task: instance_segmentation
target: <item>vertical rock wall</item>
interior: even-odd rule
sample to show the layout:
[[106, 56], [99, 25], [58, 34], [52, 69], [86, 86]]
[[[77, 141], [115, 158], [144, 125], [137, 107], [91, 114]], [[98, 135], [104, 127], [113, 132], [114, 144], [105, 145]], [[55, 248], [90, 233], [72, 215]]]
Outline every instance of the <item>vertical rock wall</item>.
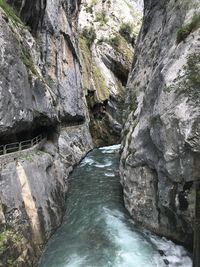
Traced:
[[6, 161], [6, 156], [0, 156], [0, 266], [35, 266], [44, 246], [48, 239], [60, 224], [64, 213], [65, 194], [67, 189], [67, 178], [74, 164], [78, 163], [83, 156], [92, 148], [92, 142], [88, 126], [88, 116], [82, 86], [78, 45], [77, 22], [80, 1], [47, 1], [43, 0], [33, 1], [8, 1], [9, 5], [3, 0], [0, 4], [0, 44], [1, 48], [0, 57], [0, 145], [30, 139], [40, 133], [45, 135], [47, 139], [42, 149], [27, 152], [15, 158], [9, 157]]
[[144, 20], [137, 45], [132, 71], [129, 77], [128, 86], [127, 104], [129, 108], [127, 121], [123, 133], [123, 139], [120, 171], [122, 183], [124, 188], [124, 196], [126, 207], [136, 221], [159, 234], [172, 238], [189, 246], [192, 245], [194, 210], [194, 181], [200, 177], [199, 163], [200, 159], [200, 119], [199, 97], [200, 81], [199, 77], [200, 69], [200, 1], [150, 0], [146, 0], [144, 10]]

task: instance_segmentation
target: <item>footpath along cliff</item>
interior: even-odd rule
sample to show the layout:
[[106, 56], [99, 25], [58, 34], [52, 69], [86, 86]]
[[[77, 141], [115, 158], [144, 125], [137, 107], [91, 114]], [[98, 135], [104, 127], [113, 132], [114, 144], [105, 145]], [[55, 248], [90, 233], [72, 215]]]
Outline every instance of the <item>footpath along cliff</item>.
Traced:
[[72, 168], [92, 147], [92, 142], [88, 126], [88, 116], [82, 86], [78, 45], [77, 23], [80, 1], [64, 1], [60, 0], [52, 1], [39, 0], [35, 1], [10, 1], [0, 0], [0, 44], [1, 48], [0, 55], [0, 146], [31, 139], [40, 134], [46, 137], [46, 141], [42, 149], [29, 149], [13, 156], [0, 155], [0, 266], [22, 266], [26, 267], [35, 265], [44, 245], [50, 236], [61, 223], [64, 212], [65, 194], [67, 187], [67, 177]]

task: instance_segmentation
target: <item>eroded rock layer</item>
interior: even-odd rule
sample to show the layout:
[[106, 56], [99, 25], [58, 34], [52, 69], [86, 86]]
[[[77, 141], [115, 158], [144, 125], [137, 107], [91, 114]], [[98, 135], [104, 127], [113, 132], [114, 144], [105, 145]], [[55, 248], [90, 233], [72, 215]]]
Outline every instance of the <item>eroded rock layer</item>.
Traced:
[[129, 106], [128, 119], [124, 128], [120, 171], [124, 192], [125, 205], [136, 221], [140, 222], [146, 227], [162, 235], [170, 237], [187, 245], [191, 245], [192, 241], [194, 212], [194, 181], [200, 177], [199, 161], [200, 157], [199, 139], [200, 133], [200, 112], [199, 103], [200, 75], [200, 6], [199, 1], [151, 0], [145, 0], [144, 20], [137, 45], [133, 68], [128, 84], [127, 106]]

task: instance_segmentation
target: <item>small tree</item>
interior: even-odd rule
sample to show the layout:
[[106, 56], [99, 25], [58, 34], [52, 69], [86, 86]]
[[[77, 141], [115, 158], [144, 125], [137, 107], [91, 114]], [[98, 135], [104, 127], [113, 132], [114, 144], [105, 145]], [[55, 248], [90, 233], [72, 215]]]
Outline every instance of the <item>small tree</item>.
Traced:
[[82, 36], [85, 37], [86, 41], [87, 39], [87, 44], [89, 48], [91, 47], [93, 43], [96, 38], [96, 33], [93, 27], [87, 28], [89, 27], [84, 27], [82, 32]]
[[132, 35], [133, 29], [133, 25], [130, 23], [122, 23], [120, 27], [119, 33], [126, 39], [128, 43], [132, 43], [133, 42], [132, 38], [133, 39]]

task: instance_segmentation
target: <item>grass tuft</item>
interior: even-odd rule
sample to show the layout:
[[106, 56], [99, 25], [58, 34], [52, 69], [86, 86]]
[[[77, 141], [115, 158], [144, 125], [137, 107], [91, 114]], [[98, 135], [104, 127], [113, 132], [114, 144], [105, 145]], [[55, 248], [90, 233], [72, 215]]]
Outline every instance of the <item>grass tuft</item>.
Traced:
[[22, 22], [20, 18], [16, 15], [12, 7], [8, 4], [7, 4], [5, 0], [0, 0], [0, 6], [4, 11], [8, 18], [9, 18], [14, 22], [12, 23], [18, 24], [22, 24]]
[[196, 15], [194, 15], [191, 22], [187, 24], [184, 25], [178, 29], [177, 36], [177, 44], [178, 44], [186, 39], [190, 34], [191, 33], [198, 29], [200, 26], [200, 14]]
[[96, 15], [95, 22], [99, 22], [101, 26], [103, 26], [107, 24], [109, 20], [105, 11], [103, 11], [96, 13]]
[[37, 76], [39, 75], [34, 65], [30, 52], [24, 47], [22, 47], [21, 54], [21, 59], [24, 64], [28, 70], [30, 70], [32, 73], [33, 74]]

